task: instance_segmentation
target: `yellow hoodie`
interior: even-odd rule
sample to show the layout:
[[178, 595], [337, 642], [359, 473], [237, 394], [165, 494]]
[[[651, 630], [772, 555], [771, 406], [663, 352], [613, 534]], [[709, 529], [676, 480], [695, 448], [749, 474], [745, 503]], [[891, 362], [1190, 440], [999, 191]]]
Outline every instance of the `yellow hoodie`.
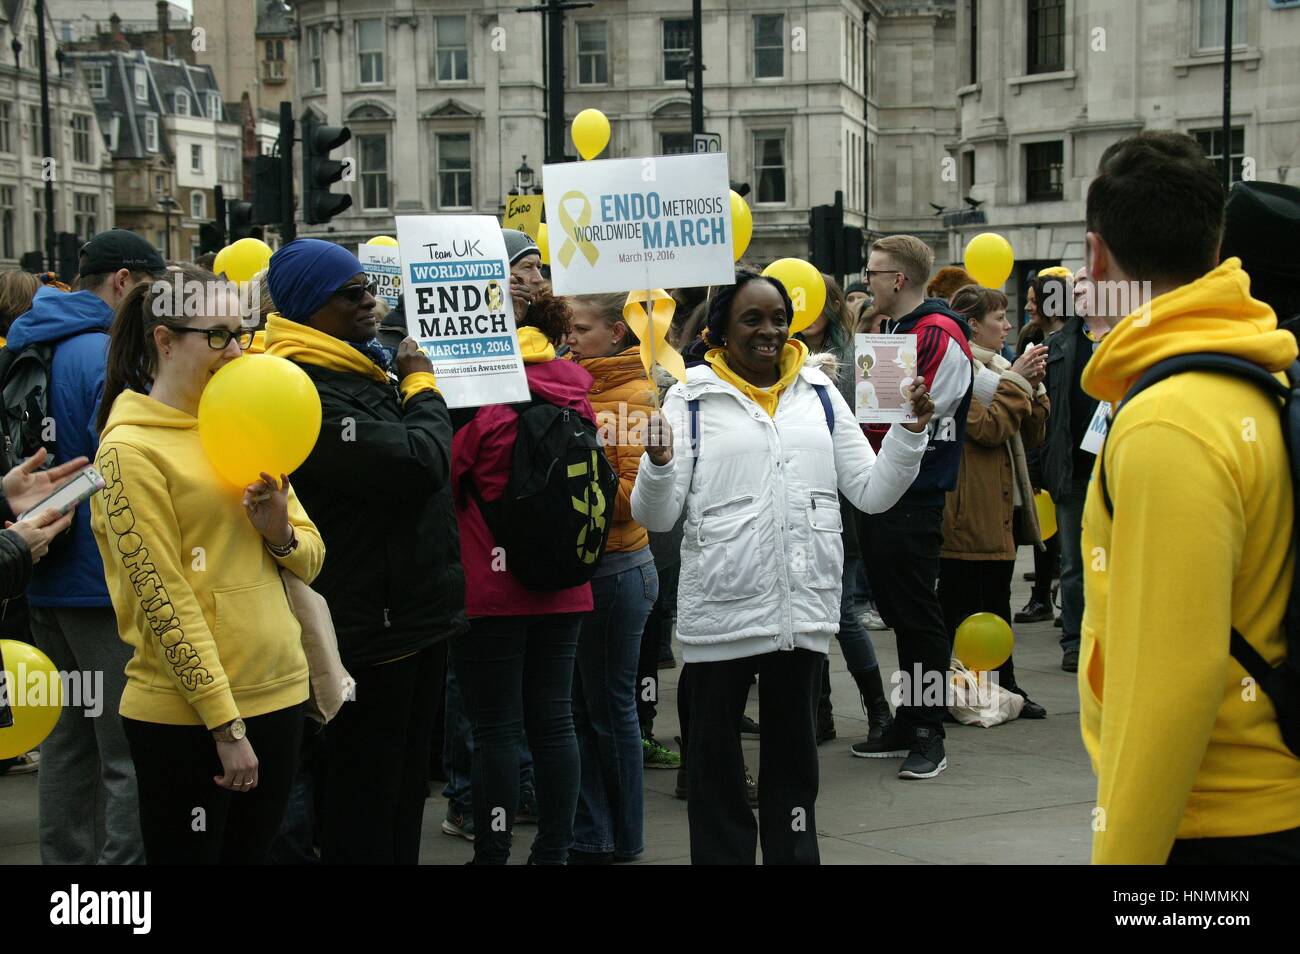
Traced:
[[[297, 363], [323, 367], [330, 370], [360, 374], [381, 382], [389, 381], [388, 374], [359, 350], [347, 342], [306, 325], [284, 318], [276, 311], [269, 315], [265, 330], [265, 352]], [[416, 394], [429, 390], [437, 391], [435, 375], [430, 372], [417, 372], [402, 378], [399, 388], [404, 403]]]
[[772, 417], [775, 415], [781, 393], [792, 383], [808, 357], [808, 350], [805, 344], [797, 339], [791, 339], [786, 342], [780, 357], [780, 377], [774, 385], [764, 388], [752, 384], [740, 377], [730, 368], [723, 348], [713, 348], [705, 354], [705, 361], [709, 363], [719, 378], [731, 384], [752, 399]]
[[[1175, 839], [1255, 835], [1300, 827], [1300, 763], [1281, 740], [1275, 709], [1263, 692], [1243, 685], [1248, 675], [1229, 655], [1229, 631], [1234, 626], [1273, 666], [1286, 652], [1281, 622], [1293, 574], [1291, 482], [1274, 400], [1249, 383], [1217, 373], [1188, 373], [1168, 379], [1134, 397], [1120, 415], [1104, 446], [1106, 477], [1116, 516], [1112, 524], [1094, 471], [1084, 511], [1082, 551], [1086, 579], [1079, 680], [1082, 737], [1098, 777], [1093, 862], [1164, 864]], [[1082, 387], [1098, 399], [1118, 402], [1146, 368], [1176, 354], [1210, 351], [1240, 356], [1272, 371], [1284, 370], [1298, 356], [1295, 337], [1278, 329], [1272, 309], [1249, 296], [1249, 278], [1234, 257], [1200, 279], [1152, 300], [1148, 324], [1140, 311], [1125, 317], [1102, 341], [1083, 372]]]
[[287, 558], [274, 558], [247, 518], [240, 489], [225, 484], [211, 468], [200, 443], [197, 418], [129, 389], [115, 399], [95, 459], [107, 487], [91, 499], [92, 522], [121, 636], [135, 651], [126, 668], [127, 683], [119, 706], [123, 717], [160, 724], [220, 726], [234, 718], [256, 716], [298, 704], [308, 697], [308, 677], [299, 624], [291, 612], [278, 570], [281, 565], [309, 583], [323, 566], [325, 544], [290, 489], [289, 518], [299, 543]]

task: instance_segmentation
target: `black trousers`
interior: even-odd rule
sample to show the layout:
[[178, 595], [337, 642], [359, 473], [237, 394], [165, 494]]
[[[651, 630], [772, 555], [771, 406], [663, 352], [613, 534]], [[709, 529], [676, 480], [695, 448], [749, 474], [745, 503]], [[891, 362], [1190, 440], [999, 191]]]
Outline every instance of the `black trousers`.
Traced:
[[432, 645], [412, 655], [377, 665], [348, 668], [357, 683], [357, 699], [346, 703], [325, 729], [321, 775], [321, 856], [325, 864], [418, 864], [427, 783], [435, 697], [445, 677], [445, 650]]
[[[990, 612], [1002, 618], [1011, 626], [1010, 592], [1014, 570], [1014, 561], [961, 560], [944, 558], [941, 563], [938, 591], [951, 646], [958, 626], [970, 615], [981, 612]], [[998, 668], [1000, 686], [1012, 691], [1017, 689], [1013, 659], [1010, 655], [1006, 662]]]
[[1167, 865], [1259, 865], [1263, 864], [1292, 865], [1300, 864], [1300, 827], [1278, 832], [1251, 836], [1175, 840]]
[[[640, 646], [637, 680], [637, 710], [643, 736], [647, 737], [652, 734], [654, 720], [657, 714], [658, 680], [658, 663], [662, 645], [670, 639], [676, 611], [680, 562], [657, 568], [659, 582], [658, 595], [645, 625]], [[653, 694], [646, 691], [648, 684], [654, 687]]]
[[[690, 664], [690, 734], [687, 738], [688, 812], [692, 864], [752, 865], [760, 838], [764, 864], [819, 864], [815, 810], [818, 787], [818, 763], [815, 736], [815, 713], [825, 655], [800, 648], [729, 661]], [[760, 735], [759, 816], [757, 824], [747, 801], [739, 727], [755, 668], [759, 675]]]
[[[903, 501], [881, 514], [859, 516], [860, 544], [877, 607], [886, 623], [895, 631], [900, 670], [913, 681], [920, 666], [922, 686], [932, 679], [943, 685], [950, 659], [950, 642], [943, 614], [936, 592], [942, 536], [943, 504], [918, 505]], [[896, 730], [909, 735], [923, 725], [942, 738], [945, 707], [940, 704], [898, 706], [895, 715]], [[924, 675], [936, 671], [938, 676]], [[885, 680], [888, 693], [890, 680]]]
[[121, 718], [135, 768], [146, 862], [151, 865], [263, 864], [283, 818], [298, 764], [304, 710], [300, 705], [245, 719], [248, 739], [258, 760], [258, 786], [247, 792], [235, 792], [215, 785], [214, 778], [224, 774], [212, 733], [203, 726], [176, 726]]
[[1060, 533], [1058, 532], [1045, 542], [1045, 551], [1033, 546], [1033, 552], [1035, 579], [1030, 598], [1047, 605], [1051, 605], [1051, 584], [1060, 576]]

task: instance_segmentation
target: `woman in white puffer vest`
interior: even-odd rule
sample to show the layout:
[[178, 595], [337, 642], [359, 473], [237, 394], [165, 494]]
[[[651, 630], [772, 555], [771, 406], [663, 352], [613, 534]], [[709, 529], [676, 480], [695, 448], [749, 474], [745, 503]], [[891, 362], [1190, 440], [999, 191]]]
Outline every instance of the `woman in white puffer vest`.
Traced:
[[[839, 492], [868, 513], [886, 510], [898, 500], [918, 473], [927, 442], [926, 428], [934, 407], [921, 378], [909, 392], [919, 421], [891, 428], [877, 458], [840, 392], [823, 372], [807, 364], [807, 347], [789, 339], [790, 298], [779, 281], [741, 270], [734, 285], [721, 287], [709, 308], [707, 337], [716, 347], [669, 392], [648, 440], [632, 495], [632, 516], [650, 531], [668, 531], [685, 511], [677, 634], [691, 669], [687, 753], [691, 855], [693, 863], [752, 864], [760, 832], [765, 863], [818, 863], [815, 811], [818, 775], [814, 720], [823, 660], [839, 624], [842, 553]], [[759, 674], [760, 736], [759, 825], [748, 807], [738, 726], [752, 676]]]

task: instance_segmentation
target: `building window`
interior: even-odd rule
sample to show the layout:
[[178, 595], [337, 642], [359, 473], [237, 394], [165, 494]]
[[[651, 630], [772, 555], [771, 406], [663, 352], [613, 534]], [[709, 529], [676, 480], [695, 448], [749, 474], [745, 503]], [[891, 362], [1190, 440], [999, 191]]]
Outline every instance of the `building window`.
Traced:
[[155, 193], [161, 195], [166, 191], [165, 178], [163, 175], [159, 174], [155, 176], [154, 181]]
[[435, 44], [436, 74], [438, 82], [468, 81], [468, 62], [467, 19], [462, 16], [441, 16], [435, 18]]
[[675, 132], [661, 132], [659, 137], [660, 141], [660, 155], [668, 155], [690, 154], [694, 151], [692, 132], [673, 131]]
[[[1225, 0], [1197, 0], [1197, 14], [1195, 24], [1195, 48], [1199, 51], [1222, 51], [1225, 31]], [[1247, 9], [1247, 0], [1236, 0], [1234, 5], [1233, 28], [1233, 49], [1246, 48]]]
[[579, 20], [577, 24], [576, 42], [579, 85], [595, 85], [608, 83], [608, 27], [604, 21]]
[[28, 125], [31, 149], [34, 154], [44, 147], [40, 143], [42, 127], [40, 107], [29, 104], [28, 111]]
[[1060, 71], [1064, 69], [1064, 37], [1065, 29], [1064, 8], [1065, 0], [1028, 0], [1028, 73], [1033, 74]]
[[784, 131], [754, 132], [754, 179], [757, 183], [756, 203], [785, 203], [787, 199], [786, 174], [786, 135]]
[[[1219, 128], [1191, 131], [1193, 135], [1209, 159], [1214, 162], [1221, 177], [1223, 158], [1223, 136], [1221, 127]], [[1245, 153], [1244, 146], [1244, 127], [1230, 127], [1230, 135], [1231, 181], [1239, 181], [1242, 176], [1242, 166]]]
[[311, 88], [318, 89], [323, 87], [322, 33], [320, 26], [314, 26], [307, 29], [309, 63], [309, 75]]
[[103, 66], [87, 66], [85, 73], [89, 91], [93, 98], [105, 98], [107, 94], [107, 69]]
[[120, 123], [120, 115], [115, 113], [111, 118], [105, 130], [104, 135], [106, 148], [111, 152], [115, 152], [117, 148]]
[[874, 95], [875, 66], [876, 54], [876, 42], [868, 37], [867, 48], [866, 81], [867, 87], [867, 96], [870, 97]]
[[268, 61], [284, 61], [284, 44], [283, 40], [267, 40], [265, 44], [265, 59]]
[[188, 116], [191, 114], [189, 94], [183, 90], [177, 90], [174, 94], [174, 111], [177, 116]]
[[693, 26], [691, 19], [667, 19], [662, 21], [662, 33], [663, 51], [662, 60], [664, 81], [686, 81], [686, 64], [691, 56]]
[[436, 138], [436, 161], [438, 188], [438, 206], [443, 209], [472, 208], [472, 170], [469, 134], [438, 134]]
[[759, 78], [781, 78], [784, 74], [784, 14], [753, 16], [754, 38], [754, 77]]
[[239, 156], [238, 149], [233, 146], [218, 146], [219, 158], [219, 180], [224, 183], [237, 183], [239, 179]]
[[360, 175], [362, 190], [361, 207], [365, 209], [387, 209], [389, 205], [389, 177], [387, 161], [387, 140], [385, 135], [364, 135], [358, 137], [360, 158]]
[[74, 229], [77, 236], [83, 240], [88, 240], [96, 234], [98, 230], [97, 225], [98, 197], [92, 194], [76, 193], [74, 197]]
[[1026, 202], [1058, 201], [1063, 198], [1063, 141], [1055, 141], [1025, 145], [1026, 180]]
[[224, 121], [224, 116], [223, 105], [220, 93], [216, 91], [209, 91], [207, 95], [210, 118], [218, 122]]
[[201, 173], [204, 171], [203, 164], [203, 149], [201, 144], [191, 144], [190, 148], [191, 166], [192, 173]]
[[158, 127], [158, 121], [156, 116], [152, 115], [145, 116], [144, 126], [146, 151], [153, 153], [158, 152], [159, 148]]
[[14, 152], [12, 144], [12, 121], [11, 106], [9, 102], [0, 102], [0, 152], [9, 153]]
[[87, 115], [73, 115], [72, 122], [73, 159], [77, 162], [86, 163], [92, 162], [91, 143], [91, 118]]
[[140, 102], [147, 102], [148, 98], [148, 91], [147, 74], [144, 66], [137, 66], [134, 70], [134, 89], [135, 99]]
[[14, 186], [2, 186], [0, 190], [0, 257], [7, 259], [15, 258], [14, 238], [15, 190]]
[[384, 83], [385, 38], [382, 18], [356, 20], [355, 28], [359, 83], [374, 85]]
[[969, 196], [972, 188], [975, 184], [976, 154], [973, 149], [962, 153], [962, 167], [960, 187], [963, 196]]
[[190, 210], [191, 218], [201, 220], [206, 218], [206, 193], [197, 190], [190, 193]]
[[978, 0], [969, 0], [969, 71], [968, 82], [973, 85], [978, 82], [978, 50], [979, 44], [978, 21]]
[[32, 191], [33, 205], [33, 243], [35, 248], [44, 248], [44, 194], [42, 188], [37, 188]]

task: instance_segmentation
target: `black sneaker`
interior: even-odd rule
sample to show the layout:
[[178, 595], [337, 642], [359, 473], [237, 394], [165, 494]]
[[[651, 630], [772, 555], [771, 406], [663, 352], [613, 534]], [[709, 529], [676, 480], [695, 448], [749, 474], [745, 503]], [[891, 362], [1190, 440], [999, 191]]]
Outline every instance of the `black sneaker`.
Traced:
[[909, 753], [899, 772], [899, 779], [926, 779], [935, 777], [947, 768], [947, 763], [944, 746], [944, 739], [929, 728], [918, 728]]
[[760, 730], [759, 724], [747, 716], [742, 715], [740, 722], [740, 734], [744, 737], [759, 738]]
[[1057, 615], [1053, 623], [1054, 628], [1063, 629], [1063, 617]]
[[869, 736], [867, 740], [851, 745], [851, 752], [855, 757], [868, 758], [893, 758], [907, 756], [910, 750], [910, 741], [905, 729], [900, 729], [896, 721], [888, 727], [881, 737], [873, 739]]
[[1028, 623], [1052, 620], [1054, 616], [1054, 612], [1051, 606], [1036, 599], [1031, 599], [1028, 604], [1019, 612], [1014, 615], [1014, 622], [1021, 623]]
[[1064, 650], [1061, 667], [1064, 672], [1076, 673], [1078, 669], [1079, 652], [1076, 650]]

